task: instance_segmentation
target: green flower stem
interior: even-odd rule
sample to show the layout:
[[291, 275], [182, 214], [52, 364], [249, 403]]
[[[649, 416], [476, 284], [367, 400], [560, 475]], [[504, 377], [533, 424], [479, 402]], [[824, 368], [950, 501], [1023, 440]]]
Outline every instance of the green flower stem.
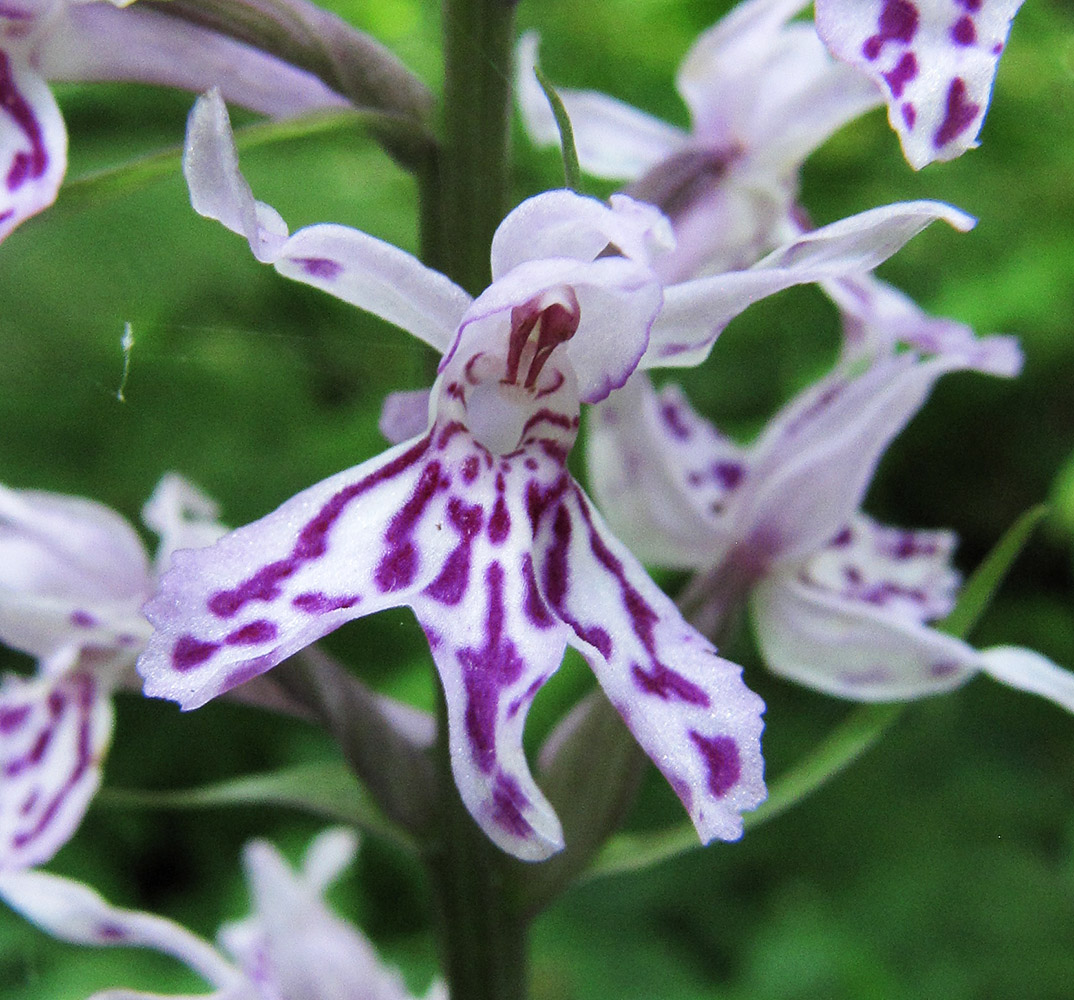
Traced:
[[[445, 73], [442, 141], [436, 174], [420, 179], [423, 259], [476, 296], [489, 284], [491, 238], [508, 210], [509, 174], [510, 66], [514, 32], [514, 5], [508, 0], [442, 0]], [[527, 920], [510, 884], [509, 872], [520, 864], [493, 845], [467, 812], [458, 794], [451, 769], [446, 703], [441, 692], [438, 698], [438, 741], [435, 749], [440, 815], [424, 843], [436, 913], [441, 964], [450, 995], [457, 1000], [523, 1000], [527, 993]]]
[[517, 899], [508, 887], [510, 870], [522, 864], [500, 851], [474, 822], [459, 798], [450, 766], [450, 754], [447, 742], [446, 704], [441, 693], [438, 702], [439, 738], [436, 757], [440, 767], [441, 811], [435, 831], [426, 844], [425, 857], [432, 879], [442, 971], [451, 997], [469, 1000], [523, 1000], [527, 995], [527, 940], [528, 922]]
[[493, 233], [508, 211], [510, 165], [509, 144], [511, 56], [514, 37], [514, 4], [508, 0], [443, 0], [442, 10], [445, 70], [442, 155], [441, 162], [442, 203], [441, 207], [443, 260], [435, 263], [471, 294], [478, 295], [490, 282], [489, 254]]

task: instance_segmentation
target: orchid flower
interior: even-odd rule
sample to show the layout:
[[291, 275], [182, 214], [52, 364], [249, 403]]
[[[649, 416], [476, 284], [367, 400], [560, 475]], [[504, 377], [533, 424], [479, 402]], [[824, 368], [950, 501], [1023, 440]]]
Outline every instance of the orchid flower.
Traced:
[[[663, 209], [674, 225], [678, 248], [656, 265], [666, 280], [749, 265], [775, 245], [777, 229], [791, 212], [798, 185], [797, 174], [804, 159], [842, 125], [882, 102], [877, 87], [855, 70], [831, 58], [811, 25], [787, 21], [804, 6], [802, 0], [748, 0], [699, 37], [681, 64], [676, 86], [691, 114], [691, 131], [683, 131], [601, 93], [563, 89], [558, 91], [572, 123], [580, 165], [595, 176], [632, 181], [626, 192]], [[537, 37], [529, 33], [518, 47], [516, 90], [525, 126], [537, 145], [559, 145], [558, 130], [548, 102], [535, 77]]]
[[1023, 0], [816, 0], [816, 29], [834, 55], [866, 73], [887, 95], [889, 123], [899, 136], [906, 158], [916, 170], [935, 160], [950, 160], [979, 144], [975, 141], [984, 119], [998, 65], [1013, 19]]
[[156, 630], [139, 664], [148, 695], [172, 698], [189, 710], [265, 671], [345, 622], [389, 607], [410, 606], [426, 632], [446, 698], [453, 772], [464, 804], [494, 842], [523, 859], [542, 859], [563, 846], [559, 820], [532, 778], [521, 745], [528, 706], [571, 645], [582, 653], [631, 731], [683, 800], [703, 841], [740, 835], [741, 814], [764, 796], [759, 742], [761, 702], [742, 685], [739, 668], [719, 658], [608, 530], [565, 466], [579, 426], [579, 403], [603, 400], [640, 365], [703, 358], [721, 326], [753, 300], [787, 285], [869, 269], [936, 217], [962, 226], [965, 217], [944, 206], [918, 202], [876, 210], [802, 237], [750, 270], [664, 288], [648, 264], [670, 238], [663, 215], [624, 196], [608, 205], [561, 190], [523, 202], [498, 228], [492, 246], [492, 284], [477, 299], [401, 250], [347, 227], [315, 224], [291, 235], [278, 212], [255, 200], [240, 172], [225, 106], [211, 93], [194, 106], [184, 167], [196, 210], [246, 237], [257, 259], [395, 323], [445, 354], [418, 435], [379, 456], [306, 490], [269, 515], [204, 550], [180, 554], [145, 611]]
[[6, 0], [0, 7], [0, 179], [0, 241], [26, 219], [52, 204], [66, 171], [67, 139], [63, 119], [46, 81], [130, 80], [195, 90], [217, 85], [230, 101], [270, 116], [286, 116], [323, 107], [346, 106], [346, 101], [310, 74], [244, 44], [141, 4], [123, 9], [104, 0]]
[[[359, 930], [330, 911], [321, 896], [351, 862], [358, 844], [353, 832], [341, 828], [325, 831], [312, 842], [297, 872], [267, 841], [252, 841], [244, 849], [244, 866], [253, 901], [253, 914], [242, 921], [220, 928], [218, 949], [180, 925], [159, 916], [115, 907], [83, 883], [39, 871], [0, 873], [0, 894], [11, 906], [54, 937], [80, 945], [148, 947], [178, 959], [212, 985], [212, 993], [200, 995], [205, 1000], [333, 1000], [362, 997], [371, 1000], [410, 1000], [411, 996], [399, 974], [381, 964], [373, 948]], [[109, 990], [96, 994], [91, 1000], [165, 1000], [160, 995], [124, 990]], [[446, 1000], [447, 994], [441, 982], [433, 982], [425, 1000]]]
[[[738, 447], [692, 411], [677, 386], [655, 392], [647, 380], [638, 377], [599, 408], [591, 429], [589, 461], [595, 496], [615, 529], [644, 561], [698, 571], [681, 603], [692, 610], [691, 619], [710, 634], [722, 629], [743, 605], [747, 606], [764, 660], [774, 672], [830, 694], [863, 701], [907, 699], [949, 690], [981, 670], [1015, 687], [1041, 693], [1074, 712], [1074, 677], [1032, 651], [1004, 647], [983, 651], [926, 626], [952, 609], [959, 579], [949, 564], [954, 538], [949, 532], [904, 530], [882, 526], [857, 510], [884, 449], [923, 403], [936, 380], [945, 372], [968, 368], [1012, 376], [1021, 360], [1012, 339], [947, 337], [935, 357], [925, 359], [916, 351], [876, 353], [861, 374], [861, 354], [787, 404], [750, 448]], [[879, 324], [891, 314], [864, 310], [859, 317]]]
[[8, 675], [0, 685], [0, 872], [44, 863], [73, 835], [100, 781], [101, 765], [112, 734], [111, 692], [133, 671], [134, 661], [150, 631], [139, 607], [154, 590], [156, 575], [179, 547], [205, 545], [221, 533], [212, 503], [178, 475], [165, 475], [143, 511], [144, 521], [162, 538], [155, 565], [151, 565], [139, 537], [125, 520], [108, 508], [85, 499], [0, 487], [0, 641], [38, 659], [38, 674], [30, 678]]

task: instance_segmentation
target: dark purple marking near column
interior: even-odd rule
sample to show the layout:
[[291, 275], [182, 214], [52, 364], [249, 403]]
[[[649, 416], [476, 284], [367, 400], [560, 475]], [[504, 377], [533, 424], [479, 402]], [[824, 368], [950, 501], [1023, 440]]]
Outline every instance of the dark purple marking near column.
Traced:
[[331, 259], [314, 257], [294, 258], [294, 263], [298, 264], [309, 276], [329, 281], [335, 280], [344, 270], [344, 266], [337, 261]]
[[15, 154], [5, 182], [8, 191], [14, 192], [28, 180], [36, 180], [44, 175], [49, 161], [41, 127], [30, 105], [18, 90], [8, 56], [0, 50], [0, 109], [6, 112], [14, 121], [17, 128], [23, 133], [30, 145], [30, 152], [20, 151]]
[[894, 97], [898, 99], [902, 97], [906, 84], [915, 79], [918, 73], [918, 66], [916, 58], [912, 52], [905, 52], [892, 69], [883, 75]]
[[692, 435], [692, 430], [683, 420], [681, 409], [678, 403], [671, 401], [663, 401], [660, 405], [660, 415], [667, 430], [674, 438], [680, 441], [688, 441]]
[[294, 607], [309, 614], [325, 614], [340, 610], [348, 609], [358, 604], [361, 599], [359, 595], [342, 595], [332, 596], [319, 591], [299, 594], [291, 602]]
[[710, 700], [704, 690], [678, 673], [668, 668], [661, 663], [655, 662], [651, 671], [647, 672], [637, 663], [631, 664], [631, 673], [637, 687], [645, 693], [656, 696], [665, 701], [677, 700], [689, 704], [705, 707], [709, 706]]
[[853, 536], [853, 532], [851, 526], [846, 526], [837, 533], [828, 543], [828, 547], [833, 548], [843, 548], [847, 546], [851, 543]]
[[521, 433], [523, 437], [536, 426], [546, 423], [556, 426], [568, 431], [574, 430], [578, 426], [577, 422], [561, 412], [543, 407], [527, 419]]
[[511, 518], [504, 495], [506, 488], [505, 475], [501, 472], [497, 474], [495, 483], [497, 495], [488, 525], [488, 534], [490, 542], [495, 545], [499, 545], [506, 541], [511, 529]]
[[565, 377], [559, 368], [555, 369], [553, 378], [550, 384], [538, 390], [536, 394], [536, 399], [543, 399], [559, 391], [565, 382]]
[[964, 47], [974, 45], [977, 40], [976, 27], [972, 18], [965, 14], [957, 20], [951, 28], [951, 38], [957, 44]]
[[528, 838], [533, 832], [532, 825], [523, 817], [523, 810], [531, 806], [530, 801], [513, 778], [501, 771], [496, 776], [492, 793], [492, 820], [499, 826], [518, 838]]
[[413, 541], [413, 533], [436, 493], [447, 485], [441, 477], [441, 465], [435, 461], [428, 464], [422, 472], [414, 491], [403, 506], [391, 519], [385, 533], [385, 540], [388, 548], [377, 567], [373, 577], [380, 592], [391, 592], [410, 586], [417, 571], [418, 563], [418, 553]]
[[437, 450], [443, 451], [454, 437], [461, 433], [468, 434], [468, 429], [465, 424], [459, 421], [452, 421], [444, 425], [440, 431], [436, 446]]
[[9, 735], [20, 729], [30, 715], [33, 707], [28, 704], [12, 707], [6, 707], [0, 708], [0, 734]]
[[359, 481], [340, 490], [321, 509], [316, 516], [303, 527], [289, 557], [268, 564], [234, 588], [213, 593], [207, 603], [208, 610], [217, 617], [230, 618], [251, 601], [270, 601], [280, 596], [282, 581], [289, 578], [305, 564], [321, 557], [327, 550], [327, 536], [331, 528], [351, 502], [377, 486], [398, 476], [420, 460], [429, 447], [430, 437], [426, 436], [397, 458]]
[[230, 633], [226, 636], [224, 643], [228, 645], [256, 645], [274, 640], [278, 634], [278, 629], [276, 624], [270, 621], [262, 619], [249, 623]]
[[916, 34], [919, 23], [919, 13], [916, 6], [908, 0], [886, 0], [878, 18], [878, 33], [867, 38], [861, 51], [866, 59], [873, 61], [877, 59], [886, 43], [890, 41], [910, 43]]
[[971, 125], [980, 110], [979, 105], [967, 99], [967, 88], [964, 80], [959, 76], [951, 81], [947, 96], [945, 116], [933, 139], [934, 146], [939, 149], [957, 137]]
[[495, 741], [498, 708], [502, 691], [522, 677], [527, 664], [505, 631], [504, 585], [505, 573], [499, 562], [493, 561], [486, 569], [485, 579], [488, 602], [485, 625], [485, 641], [482, 647], [467, 647], [459, 649], [457, 656], [466, 693], [465, 726], [475, 762], [482, 771], [488, 773], [496, 766]]
[[900, 110], [904, 121], [908, 129], [913, 130], [916, 120], [916, 109], [912, 103], [907, 102], [900, 106]]
[[707, 737], [691, 729], [689, 735], [692, 741], [701, 753], [708, 771], [708, 789], [717, 798], [722, 798], [737, 784], [741, 776], [741, 760], [737, 743], [732, 737], [719, 735], [711, 737]]
[[424, 589], [426, 595], [448, 606], [456, 606], [461, 602], [469, 587], [473, 542], [483, 527], [484, 511], [480, 504], [467, 505], [459, 497], [452, 497], [447, 504], [447, 515], [450, 525], [460, 534], [460, 542], [448, 557], [436, 579]]
[[476, 479], [480, 470], [480, 460], [478, 456], [474, 455], [470, 455], [464, 461], [461, 475], [464, 482], [468, 485], [472, 484]]
[[218, 642], [200, 640], [190, 634], [186, 634], [177, 641], [173, 649], [171, 658], [173, 669], [179, 672], [186, 672], [199, 666], [211, 658], [221, 646]]
[[547, 488], [542, 488], [538, 480], [531, 480], [527, 483], [526, 492], [526, 505], [532, 533], [536, 535], [539, 522], [552, 506], [558, 502], [570, 485], [570, 480], [567, 474], [563, 473], [556, 478]]

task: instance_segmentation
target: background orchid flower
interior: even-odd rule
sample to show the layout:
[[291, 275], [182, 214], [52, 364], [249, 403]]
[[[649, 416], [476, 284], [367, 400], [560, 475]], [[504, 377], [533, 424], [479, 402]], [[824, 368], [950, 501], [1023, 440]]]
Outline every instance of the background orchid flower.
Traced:
[[7, 675], [0, 684], [0, 871], [24, 868], [45, 862], [73, 835], [100, 780], [101, 764], [112, 734], [111, 692], [133, 671], [134, 660], [151, 631], [139, 608], [154, 589], [156, 576], [177, 548], [207, 544], [224, 530], [215, 522], [215, 505], [188, 483], [172, 473], [164, 477], [143, 510], [143, 519], [161, 538], [155, 565], [151, 565], [139, 537], [122, 517], [102, 505], [80, 498], [0, 487], [0, 641], [38, 659], [37, 675], [29, 678]]
[[[657, 265], [666, 280], [748, 266], [775, 245], [774, 234], [790, 212], [798, 189], [798, 171], [804, 159], [842, 125], [879, 104], [882, 96], [872, 81], [830, 56], [810, 23], [787, 23], [805, 5], [799, 0], [748, 0], [699, 37], [680, 65], [676, 86], [691, 114], [691, 132], [683, 131], [605, 95], [590, 91], [558, 90], [572, 122], [581, 167], [596, 176], [632, 181], [626, 192], [660, 207], [674, 223], [678, 249]], [[537, 55], [537, 37], [530, 33], [519, 42], [516, 88], [524, 123], [536, 145], [559, 145], [559, 133], [548, 102], [533, 73]]]
[[935, 160], [948, 160], [977, 145], [976, 139], [984, 119], [998, 65], [1013, 19], [1023, 0], [816, 0], [816, 29], [834, 55], [868, 74], [886, 93], [890, 125], [899, 135], [906, 158], [916, 170]]
[[223, 106], [218, 97], [202, 100], [192, 116], [186, 168], [195, 207], [247, 236], [257, 257], [389, 319], [445, 352], [423, 434], [297, 495], [275, 512], [202, 551], [180, 554], [145, 611], [157, 630], [139, 663], [147, 694], [168, 697], [191, 709], [256, 675], [345, 622], [388, 607], [410, 605], [426, 632], [446, 697], [453, 771], [465, 805], [494, 842], [523, 859], [541, 859], [563, 846], [558, 819], [531, 776], [522, 747], [522, 728], [531, 702], [571, 644], [584, 655], [636, 737], [682, 797], [704, 841], [741, 834], [741, 813], [764, 798], [759, 740], [762, 704], [741, 682], [739, 669], [716, 655], [607, 529], [565, 467], [579, 424], [579, 402], [600, 399], [627, 378], [645, 352], [662, 297], [660, 284], [641, 260], [602, 253], [610, 242], [644, 259], [660, 217], [625, 200], [614, 209], [567, 192], [553, 192], [520, 205], [498, 228], [492, 250], [493, 283], [475, 300], [409, 255], [345, 226], [312, 226], [289, 237], [279, 215], [254, 201], [239, 172]]
[[950, 689], [982, 669], [1016, 687], [1039, 692], [1074, 711], [1074, 678], [1033, 652], [1003, 648], [982, 652], [925, 625], [951, 610], [959, 579], [948, 563], [954, 542], [950, 533], [909, 531], [881, 526], [857, 511], [882, 452], [924, 402], [937, 378], [950, 370], [975, 369], [1010, 375], [1018, 371], [1017, 347], [1007, 338], [985, 338], [967, 345], [948, 341], [945, 352], [926, 360], [914, 352], [879, 354], [860, 375], [850, 363], [790, 401], [750, 448], [738, 447], [696, 414], [675, 385], [657, 392], [641, 377], [603, 404], [593, 423], [588, 456], [595, 496], [617, 531], [645, 561], [698, 571], [682, 601], [703, 630], [713, 633], [747, 605], [763, 656], [772, 671], [829, 693], [866, 701], [910, 698]]
[[[296, 872], [273, 846], [263, 841], [250, 841], [244, 851], [244, 867], [253, 902], [253, 914], [240, 922], [221, 927], [217, 949], [182, 926], [160, 916], [114, 907], [85, 884], [42, 872], [0, 873], [0, 895], [14, 908], [53, 936], [76, 944], [145, 947], [173, 956], [194, 970], [215, 989], [204, 996], [222, 1000], [280, 1000], [285, 997], [306, 1000], [337, 1000], [361, 997], [370, 1000], [409, 1000], [412, 996], [397, 972], [382, 965], [369, 941], [354, 926], [335, 915], [325, 904], [322, 895], [353, 859], [358, 840], [348, 829], [331, 829], [317, 836]], [[151, 995], [128, 990], [109, 990], [96, 994], [93, 1000], [133, 1000]], [[425, 1000], [447, 1000], [443, 984], [434, 981]]]
[[346, 106], [346, 101], [311, 74], [230, 38], [141, 4], [125, 7], [101, 0], [15, 0], [0, 7], [0, 241], [26, 219], [49, 206], [55, 198], [66, 170], [67, 138], [62, 115], [45, 81], [130, 80], [197, 91], [216, 85], [229, 101], [268, 115], [286, 116], [323, 107]]

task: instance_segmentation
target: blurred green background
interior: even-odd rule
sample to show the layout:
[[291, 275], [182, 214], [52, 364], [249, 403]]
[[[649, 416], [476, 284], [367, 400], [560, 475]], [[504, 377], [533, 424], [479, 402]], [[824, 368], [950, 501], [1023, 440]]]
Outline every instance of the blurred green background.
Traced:
[[[734, 843], [697, 851], [647, 872], [594, 881], [572, 890], [536, 925], [534, 998], [638, 998], [1070, 998], [1074, 982], [1074, 720], [1052, 705], [979, 679], [955, 694], [913, 705], [876, 749], [809, 801]], [[179, 176], [109, 197], [71, 197], [17, 231], [0, 249], [0, 478], [9, 485], [90, 495], [134, 519], [163, 471], [179, 470], [220, 501], [225, 520], [237, 526], [266, 512], [301, 488], [381, 450], [375, 421], [385, 392], [423, 385], [430, 360], [408, 336], [256, 264], [239, 238], [193, 214]], [[1060, 0], [1030, 0], [1017, 18], [978, 151], [915, 175], [906, 165], [881, 111], [848, 126], [808, 162], [802, 198], [818, 223], [901, 198], [948, 199], [981, 219], [969, 236], [937, 227], [918, 238], [880, 271], [934, 312], [1023, 337], [1027, 371], [1011, 383], [975, 375], [950, 376], [884, 461], [867, 509], [894, 524], [953, 527], [963, 539], [958, 565], [968, 572], [1021, 511], [1047, 498], [1053, 511], [1024, 554], [973, 640], [1027, 644], [1074, 668], [1074, 404], [1074, 9]], [[268, 835], [294, 854], [321, 824], [301, 815], [251, 807], [201, 812], [140, 812], [97, 805], [50, 869], [89, 880], [117, 902], [167, 913], [205, 934], [247, 909], [237, 861], [242, 842]], [[671, 84], [679, 57], [727, 5], [673, 0], [520, 3], [519, 24], [541, 30], [544, 69], [557, 84], [599, 88], [682, 125], [686, 118]], [[172, 705], [119, 696], [117, 732], [105, 782], [123, 788], [179, 788], [331, 755], [331, 745], [311, 728], [219, 703], [182, 717]], [[838, 344], [833, 309], [810, 288], [763, 302], [731, 325], [704, 367], [682, 378], [696, 402], [726, 429], [748, 437], [788, 395], [826, 369]], [[250, 151], [242, 163], [255, 192], [296, 227], [316, 221], [343, 222], [414, 249], [413, 186], [360, 133], [341, 131]], [[0, 997], [75, 999], [109, 986], [196, 991], [197, 980], [167, 959], [130, 952], [97, 952], [54, 943], [5, 910], [0, 912]], [[190, 97], [144, 87], [57, 87], [71, 135], [71, 178], [180, 142]], [[404, 855], [368, 836], [358, 866], [332, 896], [422, 988], [435, 968], [422, 874]], [[423, 641], [408, 612], [389, 612], [344, 628], [331, 645], [378, 688], [430, 705], [432, 681]], [[743, 635], [728, 650], [768, 702], [766, 745], [769, 773], [775, 776], [823, 737], [848, 707], [769, 677]], [[394, 48], [435, 90], [439, 85], [437, 5], [428, 0], [349, 0], [335, 9]], [[561, 182], [557, 154], [532, 152], [517, 127], [517, 199]], [[540, 695], [531, 726], [535, 739], [591, 679], [572, 665]], [[682, 820], [672, 794], [651, 774], [632, 824], [643, 828]], [[128, 321], [135, 336], [123, 401], [121, 336]], [[25, 660], [3, 653], [2, 666], [26, 669]]]

